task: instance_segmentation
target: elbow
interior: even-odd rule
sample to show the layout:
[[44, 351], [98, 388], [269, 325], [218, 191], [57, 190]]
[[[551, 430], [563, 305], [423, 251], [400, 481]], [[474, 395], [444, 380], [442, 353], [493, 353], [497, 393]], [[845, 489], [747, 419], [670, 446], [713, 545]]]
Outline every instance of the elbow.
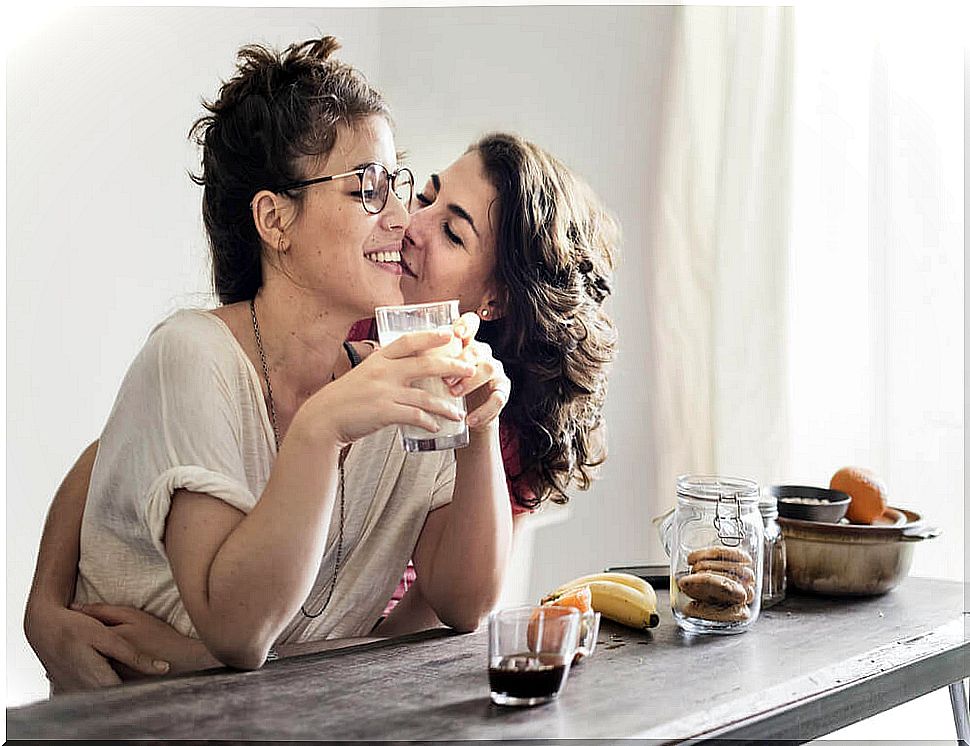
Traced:
[[439, 604], [431, 604], [439, 619], [443, 624], [459, 633], [468, 633], [476, 631], [487, 619], [489, 614], [499, 601], [500, 585], [496, 583], [495, 587], [472, 594], [464, 594], [458, 598], [441, 599]]
[[488, 615], [488, 611], [469, 610], [457, 610], [453, 613], [449, 614], [438, 614], [441, 622], [458, 633], [468, 633], [475, 632]]
[[269, 650], [269, 646], [240, 644], [236, 645], [224, 645], [220, 646], [207, 643], [210, 652], [219, 662], [230, 668], [245, 671], [257, 670], [265, 663]]
[[220, 663], [227, 667], [244, 671], [257, 670], [263, 666], [272, 647], [285, 625], [286, 621], [267, 615], [250, 614], [238, 608], [233, 609], [228, 603], [212, 605], [202, 613], [191, 618], [200, 638], [211, 655]]
[[464, 618], [456, 618], [452, 620], [441, 620], [445, 625], [456, 632], [463, 634], [471, 633], [476, 631], [480, 625], [480, 619]]
[[275, 637], [263, 634], [238, 634], [242, 630], [237, 630], [235, 635], [211, 635], [203, 637], [203, 641], [213, 657], [226, 666], [230, 668], [246, 671], [256, 670], [262, 667], [266, 660]]
[[24, 613], [23, 622], [23, 628], [24, 634], [30, 646], [36, 650], [36, 646], [42, 630], [44, 626], [45, 616], [41, 611], [37, 609], [34, 603], [29, 599]]

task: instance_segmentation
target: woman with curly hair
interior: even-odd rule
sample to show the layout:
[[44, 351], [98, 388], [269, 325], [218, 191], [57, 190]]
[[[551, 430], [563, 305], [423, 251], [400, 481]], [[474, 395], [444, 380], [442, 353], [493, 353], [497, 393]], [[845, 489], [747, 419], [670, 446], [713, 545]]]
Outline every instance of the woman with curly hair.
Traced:
[[[617, 241], [616, 225], [589, 188], [554, 157], [527, 141], [509, 134], [491, 134], [474, 143], [456, 162], [431, 178], [419, 194], [403, 239], [401, 290], [406, 303], [458, 298], [461, 312], [474, 312], [481, 321], [477, 337], [503, 365], [513, 392], [500, 417], [500, 441], [515, 523], [546, 501], [567, 502], [570, 487], [587, 488], [605, 454], [601, 413], [616, 340], [614, 325], [602, 305], [610, 293]], [[28, 639], [48, 668], [57, 689], [66, 690], [118, 683], [117, 670], [124, 676], [190, 670], [219, 665], [198, 641], [185, 638], [158, 620], [138, 610], [104, 605], [65, 609], [73, 588], [79, 520], [97, 444], [90, 446], [60, 487], [49, 516], [27, 612]], [[423, 591], [422, 580], [410, 566], [372, 635], [390, 636], [436, 625], [438, 620]], [[351, 329], [350, 339], [373, 339], [373, 323], [366, 319]], [[469, 391], [469, 426], [474, 426], [475, 410], [484, 394]], [[364, 358], [374, 345], [365, 345], [359, 350]]]
[[[544, 500], [567, 503], [569, 486], [587, 489], [606, 452], [601, 417], [607, 386], [607, 372], [615, 354], [616, 330], [603, 305], [610, 293], [618, 239], [617, 226], [590, 188], [550, 153], [515, 135], [495, 132], [480, 139], [443, 172], [433, 175], [416, 197], [418, 205], [404, 238], [402, 292], [409, 303], [450, 297], [458, 298], [460, 311], [475, 311], [482, 321], [477, 338], [490, 346], [512, 383], [512, 394], [500, 418], [500, 436], [514, 519], [538, 508]], [[409, 607], [417, 602], [420, 587], [410, 566], [385, 612], [408, 592]], [[351, 330], [359, 338], [374, 337], [373, 323], [366, 320]], [[405, 632], [392, 617], [377, 629], [383, 634]], [[425, 625], [435, 623], [432, 617], [424, 616]]]

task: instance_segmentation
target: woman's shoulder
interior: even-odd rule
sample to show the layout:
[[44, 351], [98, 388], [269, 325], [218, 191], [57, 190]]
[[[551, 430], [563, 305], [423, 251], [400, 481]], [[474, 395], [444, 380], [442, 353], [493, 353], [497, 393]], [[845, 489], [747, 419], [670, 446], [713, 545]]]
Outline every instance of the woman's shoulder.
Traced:
[[191, 341], [202, 341], [222, 345], [229, 341], [232, 335], [226, 323], [210, 310], [202, 309], [186, 308], [175, 311], [154, 326], [149, 334], [149, 340], [153, 338], [176, 341], [182, 340]]
[[241, 347], [226, 323], [208, 309], [179, 309], [160, 322], [151, 330], [143, 350], [143, 354], [162, 356], [169, 361], [183, 360], [220, 367], [238, 367], [243, 361]]

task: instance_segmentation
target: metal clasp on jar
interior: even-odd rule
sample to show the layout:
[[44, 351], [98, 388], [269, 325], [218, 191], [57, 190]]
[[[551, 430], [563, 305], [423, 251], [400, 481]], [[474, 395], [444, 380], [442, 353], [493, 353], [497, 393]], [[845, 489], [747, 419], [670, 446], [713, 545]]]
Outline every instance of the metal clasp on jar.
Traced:
[[[731, 547], [736, 547], [740, 545], [745, 536], [744, 524], [741, 518], [740, 493], [736, 492], [732, 495], [719, 495], [715, 508], [715, 516], [713, 522], [717, 534], [723, 545]], [[725, 512], [733, 502], [735, 513], [733, 520], [727, 512], [722, 517], [721, 506], [725, 503]], [[731, 533], [729, 529], [732, 520], [737, 533]], [[722, 528], [723, 524], [728, 524], [728, 528]]]

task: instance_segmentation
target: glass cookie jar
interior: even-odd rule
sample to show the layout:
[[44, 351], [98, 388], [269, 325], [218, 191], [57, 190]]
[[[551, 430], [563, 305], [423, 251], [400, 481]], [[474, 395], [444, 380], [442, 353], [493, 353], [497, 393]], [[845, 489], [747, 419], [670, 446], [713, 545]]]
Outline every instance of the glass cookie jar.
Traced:
[[761, 602], [764, 531], [762, 517], [758, 507], [760, 491], [757, 482], [743, 478], [706, 475], [684, 475], [677, 479], [677, 503], [671, 527], [669, 546], [671, 575], [670, 593], [671, 607], [677, 624], [687, 632], [705, 634], [731, 634], [745, 631], [759, 616]]

